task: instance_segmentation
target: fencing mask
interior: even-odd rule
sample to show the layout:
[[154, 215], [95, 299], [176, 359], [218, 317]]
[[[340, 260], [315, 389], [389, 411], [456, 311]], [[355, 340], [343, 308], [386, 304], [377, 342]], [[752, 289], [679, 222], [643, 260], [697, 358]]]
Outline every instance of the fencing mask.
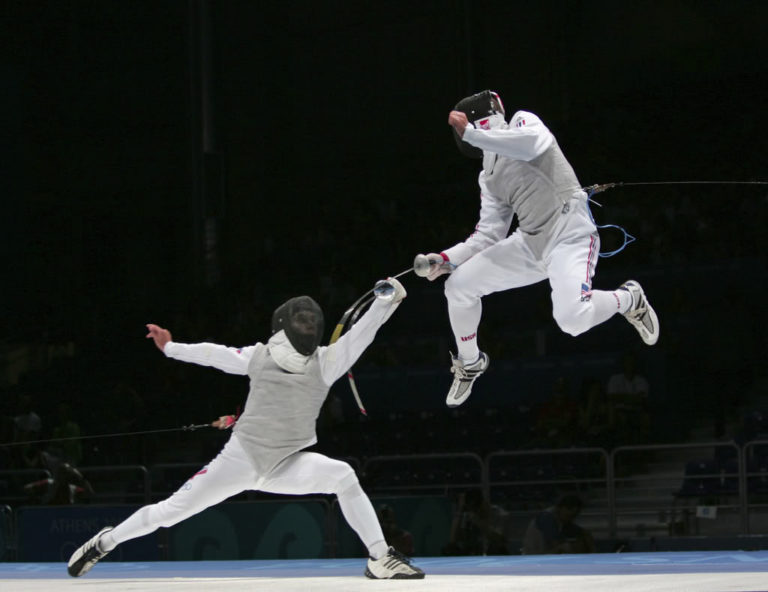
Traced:
[[[504, 117], [505, 113], [502, 101], [497, 93], [490, 90], [486, 90], [467, 97], [457, 103], [454, 110], [463, 112], [467, 117], [469, 122], [479, 129], [491, 129], [499, 127], [505, 123]], [[471, 158], [483, 158], [482, 150], [464, 141], [454, 129], [453, 134], [457, 145], [462, 154]]]
[[298, 296], [290, 299], [281, 305], [274, 311], [272, 319], [272, 334], [284, 329], [287, 337], [294, 349], [302, 355], [309, 356], [316, 350], [322, 339], [324, 328], [324, 316], [320, 307], [310, 296]]

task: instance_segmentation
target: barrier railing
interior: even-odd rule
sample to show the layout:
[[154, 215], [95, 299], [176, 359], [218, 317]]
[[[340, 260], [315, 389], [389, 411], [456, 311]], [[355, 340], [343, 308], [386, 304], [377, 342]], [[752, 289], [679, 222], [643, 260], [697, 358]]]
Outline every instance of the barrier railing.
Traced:
[[[621, 446], [611, 451], [609, 458], [610, 475], [609, 484], [609, 496], [610, 536], [628, 535], [628, 529], [633, 528], [636, 534], [699, 534], [699, 518], [713, 520], [719, 510], [737, 518], [738, 526], [732, 534], [748, 534], [747, 503], [742, 449], [734, 443], [712, 441], [695, 443], [642, 446]], [[659, 468], [652, 470], [647, 469], [650, 464], [656, 464]]]
[[[539, 506], [550, 505], [559, 494], [569, 491], [579, 493], [585, 500], [583, 518], [591, 519], [600, 533], [611, 538], [644, 535], [669, 535], [708, 534], [746, 535], [768, 531], [768, 439], [743, 444], [718, 442], [618, 447], [609, 453], [601, 448], [549, 449], [493, 452], [483, 458], [473, 452], [378, 456], [367, 459], [358, 470], [364, 487], [369, 494], [446, 494], [457, 491], [481, 490], [486, 501], [507, 505], [511, 511], [529, 515]], [[94, 486], [94, 501], [105, 503], [149, 503], [168, 496], [200, 467], [200, 463], [175, 463], [145, 467], [141, 465], [80, 467], [80, 471]], [[23, 494], [23, 483], [50, 477], [50, 472], [38, 470], [2, 470], [0, 474], [0, 484], [6, 483], [5, 491], [0, 487], [0, 503], [13, 507], [30, 500]]]
[[603, 448], [586, 447], [563, 449], [544, 449], [524, 451], [501, 451], [488, 454], [485, 460], [487, 480], [484, 487], [486, 501], [503, 506], [516, 523], [516, 528], [522, 533], [536, 508], [551, 505], [558, 495], [569, 491], [590, 499], [581, 518], [589, 514], [592, 529], [599, 525], [606, 533], [609, 528], [609, 509], [610, 469], [607, 452]]
[[15, 537], [13, 516], [11, 507], [3, 504], [0, 508], [0, 561], [9, 560], [14, 559], [15, 549]]
[[363, 486], [372, 491], [392, 493], [406, 491], [410, 491], [423, 493], [436, 490], [443, 491], [454, 489], [482, 489], [487, 479], [485, 473], [485, 465], [479, 454], [469, 453], [447, 453], [400, 455], [387, 455], [371, 457], [363, 463], [362, 472]]
[[142, 465], [120, 465], [118, 466], [90, 466], [78, 467], [78, 469], [89, 482], [93, 488], [93, 501], [101, 503], [130, 502], [151, 503], [151, 484], [147, 468]]
[[13, 505], [29, 501], [32, 497], [29, 491], [24, 490], [26, 485], [52, 478], [51, 474], [48, 470], [42, 469], [27, 469], [9, 470], [5, 469], [0, 471], [0, 503], [3, 504]]

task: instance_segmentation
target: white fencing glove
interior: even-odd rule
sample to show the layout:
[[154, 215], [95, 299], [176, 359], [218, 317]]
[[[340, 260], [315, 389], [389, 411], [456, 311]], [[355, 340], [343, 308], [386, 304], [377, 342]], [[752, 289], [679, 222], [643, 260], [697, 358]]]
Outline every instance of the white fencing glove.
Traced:
[[455, 268], [456, 266], [445, 259], [441, 254], [435, 253], [430, 253], [425, 256], [429, 263], [428, 271], [425, 276], [429, 281], [433, 281], [440, 276], [447, 273], [451, 273]]
[[376, 282], [374, 289], [375, 296], [379, 299], [389, 302], [399, 303], [401, 301], [407, 296], [407, 292], [398, 279], [389, 277], [385, 280], [380, 280]]

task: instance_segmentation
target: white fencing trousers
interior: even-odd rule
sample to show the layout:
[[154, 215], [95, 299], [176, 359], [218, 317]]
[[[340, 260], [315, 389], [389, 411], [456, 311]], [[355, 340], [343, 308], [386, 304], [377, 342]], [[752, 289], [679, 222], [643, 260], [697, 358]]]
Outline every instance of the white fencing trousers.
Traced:
[[221, 452], [209, 463], [168, 498], [155, 504], [144, 506], [118, 525], [104, 537], [103, 551], [110, 550], [118, 544], [150, 533], [161, 527], [169, 527], [233, 496], [247, 490], [259, 490], [273, 493], [298, 495], [316, 493], [337, 495], [343, 515], [375, 558], [386, 553], [387, 547], [378, 519], [369, 499], [360, 486], [356, 474], [349, 464], [313, 452], [297, 452], [290, 456], [266, 476], [259, 476], [250, 461], [237, 436], [233, 434]]
[[[537, 258], [526, 242], [522, 233], [518, 230], [503, 240], [478, 253], [457, 267], [445, 283], [445, 293], [448, 303], [449, 318], [456, 341], [459, 357], [468, 361], [476, 359], [479, 352], [477, 344], [477, 331], [482, 315], [481, 298], [488, 294], [534, 284], [549, 278], [554, 319], [564, 332], [576, 336], [605, 321], [616, 313], [628, 309], [629, 303], [628, 294], [619, 295], [614, 291], [592, 290], [592, 279], [595, 273], [600, 243], [599, 236], [588, 212], [585, 199], [573, 199], [569, 202], [570, 210], [564, 217], [555, 238], [545, 247], [542, 258]], [[520, 311], [520, 317], [528, 316], [531, 311]]]

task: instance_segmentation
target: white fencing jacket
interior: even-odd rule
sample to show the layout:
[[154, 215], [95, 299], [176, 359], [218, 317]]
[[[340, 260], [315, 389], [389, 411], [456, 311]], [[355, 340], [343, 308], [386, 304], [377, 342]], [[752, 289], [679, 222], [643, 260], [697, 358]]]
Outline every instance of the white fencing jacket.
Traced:
[[210, 366], [231, 374], [249, 375], [250, 389], [244, 410], [233, 428], [234, 433], [245, 449], [259, 474], [265, 476], [289, 455], [316, 443], [316, 421], [331, 385], [348, 370], [372, 342], [378, 330], [400, 304], [375, 299], [369, 310], [333, 345], [320, 347], [310, 356], [300, 355], [290, 344], [283, 331], [276, 332], [266, 344], [260, 343], [241, 348], [228, 347], [211, 343], [186, 344], [168, 341], [163, 352], [168, 357], [205, 366]]
[[477, 253], [505, 238], [509, 231], [514, 215], [518, 217], [518, 228], [535, 254], [540, 257], [551, 237], [561, 213], [567, 213], [569, 200], [573, 198], [587, 199], [570, 164], [563, 154], [553, 134], [535, 114], [518, 110], [509, 123], [500, 128], [485, 130], [467, 126], [463, 138], [468, 143], [483, 150], [483, 169], [479, 176], [481, 204], [479, 220], [472, 235], [466, 240], [443, 251], [452, 263], [459, 265]]

